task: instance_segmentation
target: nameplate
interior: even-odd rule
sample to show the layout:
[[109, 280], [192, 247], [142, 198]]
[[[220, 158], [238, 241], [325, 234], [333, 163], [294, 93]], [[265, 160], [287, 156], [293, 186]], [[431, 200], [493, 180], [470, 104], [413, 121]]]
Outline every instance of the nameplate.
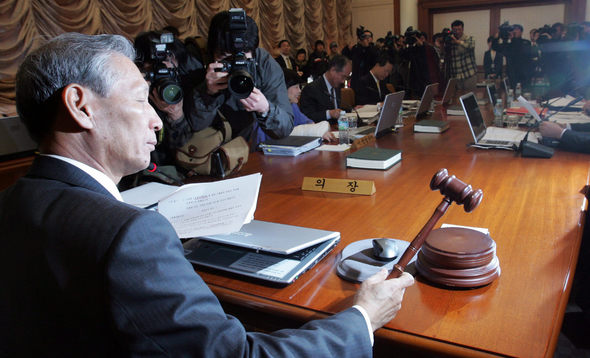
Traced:
[[376, 191], [375, 185], [373, 181], [366, 180], [346, 179], [323, 178], [319, 177], [304, 177], [302, 186], [302, 190], [318, 191], [323, 192], [327, 192], [344, 193], [362, 195], [373, 195]]
[[353, 141], [351, 145], [351, 151], [355, 151], [363, 147], [374, 144], [376, 139], [374, 135], [375, 134], [369, 134], [364, 136]]

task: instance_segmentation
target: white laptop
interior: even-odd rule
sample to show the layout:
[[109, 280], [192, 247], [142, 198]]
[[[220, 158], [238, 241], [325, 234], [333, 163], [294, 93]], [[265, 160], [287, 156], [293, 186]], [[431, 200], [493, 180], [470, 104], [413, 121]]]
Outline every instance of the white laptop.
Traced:
[[[474, 142], [472, 146], [482, 148], [494, 148], [501, 149], [516, 150], [525, 136], [527, 132], [516, 129], [512, 129], [495, 127], [486, 127], [477, 101], [473, 93], [469, 93], [460, 97], [460, 102], [464, 110], [465, 114]], [[538, 134], [528, 135], [528, 141], [538, 142]]]
[[340, 239], [340, 233], [336, 232], [254, 220], [242, 226], [241, 230], [232, 234], [214, 235], [198, 238], [184, 242], [185, 256], [191, 263], [261, 280], [270, 283], [286, 285], [291, 283], [325, 256], [336, 246]]
[[429, 113], [433, 99], [438, 90], [438, 83], [433, 83], [435, 84], [430, 84], [426, 86], [422, 97], [419, 105], [416, 111], [416, 119], [421, 119], [429, 114]]
[[390, 132], [392, 128], [399, 126], [403, 126], [402, 118], [399, 115], [405, 93], [404, 91], [400, 91], [386, 95], [383, 106], [381, 109], [379, 117], [376, 126], [365, 126], [354, 129], [351, 130], [350, 135], [357, 138], [373, 133], [377, 139], [378, 138]]

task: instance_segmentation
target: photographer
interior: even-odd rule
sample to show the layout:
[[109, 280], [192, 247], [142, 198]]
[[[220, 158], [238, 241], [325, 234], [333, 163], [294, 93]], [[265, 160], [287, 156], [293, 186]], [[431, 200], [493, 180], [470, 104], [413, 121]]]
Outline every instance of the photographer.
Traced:
[[198, 86], [190, 99], [193, 103], [192, 111], [188, 117], [191, 121], [183, 128], [176, 129], [183, 132], [200, 130], [212, 125], [216, 119], [225, 118], [230, 124], [233, 138], [240, 136], [251, 143], [251, 150], [255, 149], [258, 142], [256, 134], [253, 130], [255, 120], [264, 133], [273, 138], [281, 138], [289, 135], [293, 128], [293, 116], [287, 95], [282, 71], [279, 65], [267, 51], [258, 47], [259, 41], [257, 24], [241, 9], [231, 9], [233, 10], [220, 12], [211, 19], [207, 47], [209, 55], [216, 61], [208, 65], [205, 82]]
[[406, 31], [404, 35], [406, 40], [406, 47], [401, 54], [409, 63], [409, 81], [411, 97], [415, 98], [419, 98], [428, 84], [440, 82], [439, 60], [436, 51], [433, 46], [426, 42], [426, 34], [414, 29], [411, 25]]
[[448, 78], [457, 78], [457, 88], [461, 93], [470, 92], [475, 92], [477, 81], [475, 55], [475, 41], [472, 36], [468, 36], [464, 34], [464, 23], [460, 20], [455, 20], [451, 25], [451, 32], [448, 36], [449, 41], [448, 52], [449, 60], [445, 62], [448, 67]]
[[500, 26], [497, 34], [496, 34], [492, 43], [492, 48], [496, 51], [504, 55], [506, 59], [507, 69], [507, 75], [510, 80], [510, 83], [513, 87], [520, 83], [524, 88], [529, 86], [533, 71], [531, 41], [522, 38], [523, 27], [518, 24], [510, 25], [506, 22]]
[[361, 25], [357, 30], [358, 43], [352, 48], [350, 58], [352, 61], [352, 75], [350, 83], [350, 87], [357, 93], [360, 89], [360, 78], [369, 73], [370, 69], [375, 65], [378, 55], [378, 51], [372, 43], [373, 35], [371, 31], [367, 30]]
[[185, 114], [194, 112], [192, 108], [192, 102], [183, 100], [190, 96], [195, 86], [204, 80], [204, 68], [201, 62], [189, 53], [183, 43], [171, 33], [153, 31], [143, 33], [137, 36], [134, 45], [137, 55], [135, 63], [151, 86], [149, 99], [164, 124], [158, 135], [158, 143], [155, 150], [152, 154], [152, 161], [159, 165], [174, 164], [175, 149], [183, 144], [191, 133], [181, 133], [176, 130], [179, 126], [183, 126], [185, 121], [190, 121], [192, 118], [185, 118]]

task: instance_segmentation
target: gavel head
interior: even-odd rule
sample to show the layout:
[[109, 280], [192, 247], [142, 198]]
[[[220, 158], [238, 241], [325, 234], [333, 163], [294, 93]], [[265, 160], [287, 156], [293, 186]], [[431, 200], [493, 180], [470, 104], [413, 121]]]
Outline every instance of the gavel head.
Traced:
[[447, 169], [442, 168], [433, 177], [430, 184], [430, 188], [433, 190], [440, 190], [441, 194], [460, 205], [463, 204], [465, 212], [470, 212], [476, 208], [480, 203], [483, 197], [483, 193], [481, 189], [473, 190], [471, 186], [458, 179], [453, 175], [449, 176]]

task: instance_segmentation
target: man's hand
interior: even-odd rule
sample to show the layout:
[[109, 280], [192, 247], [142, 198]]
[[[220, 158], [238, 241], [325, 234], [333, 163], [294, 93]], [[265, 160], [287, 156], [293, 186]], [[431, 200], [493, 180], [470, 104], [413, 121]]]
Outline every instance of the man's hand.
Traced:
[[218, 62], [214, 62], [209, 64], [206, 74], [207, 93], [210, 95], [215, 95], [220, 91], [226, 89], [228, 85], [228, 72], [216, 72], [215, 69], [218, 68], [222, 68], [223, 64]]
[[329, 142], [335, 142], [337, 139], [334, 134], [330, 131], [327, 131], [322, 137], [323, 140]]
[[262, 92], [258, 88], [254, 88], [249, 96], [249, 97], [240, 100], [244, 107], [246, 111], [253, 112], [257, 112], [261, 114], [269, 112], [269, 103], [267, 99]]
[[567, 127], [564, 126], [553, 122], [548, 122], [544, 121], [546, 122], [541, 122], [539, 126], [539, 130], [542, 136], [544, 137], [555, 138], [560, 139], [563, 129]]
[[175, 104], [167, 104], [164, 100], [160, 98], [159, 93], [158, 95], [157, 91], [155, 87], [150, 93], [149, 98], [156, 108], [166, 113], [168, 120], [173, 121], [183, 118], [184, 115], [183, 110], [183, 100]]
[[590, 116], [590, 100], [588, 100], [584, 103], [583, 107], [583, 111], [586, 115]]
[[362, 284], [355, 298], [355, 304], [362, 306], [368, 314], [370, 319], [373, 331], [376, 330], [393, 319], [401, 308], [401, 305], [405, 289], [413, 284], [414, 280], [413, 276], [405, 272], [400, 277], [395, 279], [385, 280], [387, 276], [387, 270], [383, 269], [381, 271], [365, 280]]
[[329, 110], [329, 114], [331, 118], [336, 119], [340, 117], [340, 112], [343, 110], [336, 108], [338, 109], [335, 109]]

